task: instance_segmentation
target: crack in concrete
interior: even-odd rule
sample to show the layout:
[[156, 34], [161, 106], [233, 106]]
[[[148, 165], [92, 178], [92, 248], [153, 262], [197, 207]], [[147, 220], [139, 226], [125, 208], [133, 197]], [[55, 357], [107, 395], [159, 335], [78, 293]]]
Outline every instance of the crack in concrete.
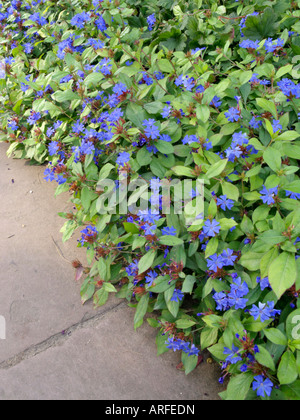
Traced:
[[53, 347], [64, 344], [65, 341], [76, 331], [83, 328], [88, 327], [92, 327], [102, 318], [108, 313], [116, 310], [127, 305], [125, 301], [122, 301], [114, 306], [97, 313], [97, 314], [86, 319], [83, 319], [79, 322], [56, 334], [37, 344], [31, 346], [23, 351], [8, 359], [0, 363], [0, 370], [8, 369], [17, 365], [23, 361], [33, 357]]

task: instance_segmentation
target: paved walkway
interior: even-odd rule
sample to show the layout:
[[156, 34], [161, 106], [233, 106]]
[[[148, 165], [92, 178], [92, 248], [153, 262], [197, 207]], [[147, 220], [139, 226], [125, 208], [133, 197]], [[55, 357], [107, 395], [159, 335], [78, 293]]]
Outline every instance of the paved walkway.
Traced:
[[81, 285], [75, 282], [73, 268], [58, 252], [58, 246], [67, 260], [79, 259], [85, 263], [85, 251], [76, 247], [76, 238], [62, 244], [60, 229], [64, 221], [56, 213], [70, 210], [71, 206], [67, 201], [67, 195], [54, 197], [55, 185], [43, 181], [43, 168], [29, 165], [26, 161], [8, 159], [6, 155], [7, 145], [0, 142], [0, 270], [0, 315], [6, 319], [6, 340], [0, 339], [0, 400], [82, 399], [115, 400], [216, 400], [223, 389], [218, 383], [219, 367], [204, 362], [188, 376], [175, 368], [180, 360], [178, 354], [170, 352], [156, 357], [155, 335], [157, 331], [146, 323], [135, 332], [133, 328], [134, 311], [124, 301], [111, 297], [106, 306], [96, 309], [89, 303], [81, 305], [79, 292]]

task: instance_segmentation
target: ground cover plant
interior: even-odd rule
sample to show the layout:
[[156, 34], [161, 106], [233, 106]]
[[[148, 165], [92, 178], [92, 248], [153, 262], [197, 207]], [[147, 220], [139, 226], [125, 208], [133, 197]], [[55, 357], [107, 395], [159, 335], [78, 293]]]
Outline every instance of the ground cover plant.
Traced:
[[[45, 179], [57, 183], [56, 194], [70, 191], [73, 212], [60, 214], [66, 219], [62, 231], [64, 241], [77, 234], [79, 247], [86, 247], [89, 268], [74, 262], [77, 280], [82, 279], [81, 298], [83, 303], [93, 298], [94, 305], [104, 305], [111, 292], [124, 299], [135, 309], [134, 328], [141, 326], [145, 318], [158, 332], [156, 342], [159, 355], [167, 351], [181, 351], [182, 367], [187, 375], [198, 366], [200, 350], [207, 349], [221, 367], [220, 382], [226, 381], [226, 391], [220, 394], [222, 399], [300, 399], [300, 288], [299, 261], [300, 213], [299, 208], [300, 106], [300, 1], [279, 0], [275, 1], [153, 0], [16, 1], [0, 1], [0, 49], [1, 141], [10, 142], [8, 155], [46, 165]], [[175, 200], [176, 192], [164, 196], [160, 188], [163, 180], [190, 181], [185, 201]], [[150, 210], [133, 212], [134, 205], [141, 201], [149, 203]], [[194, 205], [201, 197], [203, 205], [201, 211]], [[187, 223], [190, 210], [194, 214], [193, 222]], [[130, 182], [140, 188], [126, 190]]]

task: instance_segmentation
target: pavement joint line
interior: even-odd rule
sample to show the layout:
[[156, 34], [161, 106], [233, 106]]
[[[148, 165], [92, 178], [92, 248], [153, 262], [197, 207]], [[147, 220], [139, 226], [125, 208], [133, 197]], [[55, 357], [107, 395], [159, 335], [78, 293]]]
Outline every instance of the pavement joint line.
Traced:
[[26, 349], [12, 357], [0, 363], [0, 370], [6, 370], [13, 367], [17, 365], [23, 361], [31, 358], [53, 347], [61, 345], [76, 331], [80, 329], [94, 325], [108, 313], [115, 311], [122, 307], [127, 307], [127, 303], [123, 301], [114, 306], [97, 313], [97, 314], [86, 319], [84, 319], [62, 331], [51, 336], [46, 339], [38, 344], [32, 345]]

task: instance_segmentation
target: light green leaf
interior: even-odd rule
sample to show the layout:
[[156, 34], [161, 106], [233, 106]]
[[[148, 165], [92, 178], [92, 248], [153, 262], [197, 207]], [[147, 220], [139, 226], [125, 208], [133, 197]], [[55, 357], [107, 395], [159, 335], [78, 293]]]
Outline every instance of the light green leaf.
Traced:
[[273, 290], [278, 298], [279, 299], [287, 289], [288, 289], [295, 283], [297, 276], [297, 271], [295, 257], [293, 253], [283, 252], [272, 262], [269, 268], [269, 281]]
[[149, 269], [152, 265], [154, 261], [156, 255], [156, 251], [152, 250], [148, 252], [140, 259], [140, 260], [138, 264], [139, 272], [139, 274], [143, 273]]
[[228, 159], [223, 159], [225, 160], [220, 160], [212, 165], [208, 170], [206, 174], [206, 177], [209, 179], [217, 176], [221, 174], [224, 170], [228, 162]]
[[297, 366], [295, 357], [291, 351], [286, 351], [282, 356], [279, 364], [277, 373], [278, 379], [281, 385], [291, 384], [292, 383], [297, 379], [298, 375]]

